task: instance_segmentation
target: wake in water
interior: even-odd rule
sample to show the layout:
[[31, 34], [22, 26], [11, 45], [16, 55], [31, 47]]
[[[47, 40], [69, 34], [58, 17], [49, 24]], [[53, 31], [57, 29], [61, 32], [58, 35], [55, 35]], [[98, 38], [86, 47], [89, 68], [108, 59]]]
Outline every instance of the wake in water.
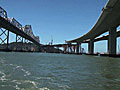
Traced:
[[[50, 73], [44, 72], [40, 72], [44, 74], [45, 73], [47, 74], [43, 76], [36, 76], [37, 72], [33, 74], [33, 71], [30, 71], [30, 69], [34, 70], [36, 69], [34, 69], [31, 67], [26, 68], [27, 66], [26, 67], [22, 65], [21, 65], [17, 62], [15, 60], [16, 64], [15, 63], [11, 63], [10, 60], [5, 57], [0, 57], [0, 89], [15, 90], [51, 90], [48, 88], [49, 86], [53, 88], [53, 89], [56, 88], [60, 88], [64, 90], [66, 90], [66, 89], [70, 87], [68, 86], [63, 84], [55, 81], [58, 80], [54, 76], [50, 77], [52, 76], [48, 74]], [[37, 64], [40, 66], [44, 66], [46, 64]], [[62, 80], [61, 78], [61, 80], [65, 82], [68, 80], [65, 81], [65, 79]], [[56, 70], [61, 69], [63, 68], [59, 68]], [[39, 67], [35, 68], [37, 69]], [[44, 68], [43, 70], [45, 71]]]
[[12, 63], [8, 64], [5, 60], [5, 58], [0, 58], [0, 89], [15, 90], [13, 89], [19, 90], [23, 90], [21, 89], [26, 90], [34, 90], [32, 89], [37, 90], [49, 90], [47, 87], [41, 88], [38, 87], [39, 83], [34, 81], [28, 80], [28, 78], [31, 74], [30, 72], [26, 70], [21, 66], [14, 64], [10, 64]]

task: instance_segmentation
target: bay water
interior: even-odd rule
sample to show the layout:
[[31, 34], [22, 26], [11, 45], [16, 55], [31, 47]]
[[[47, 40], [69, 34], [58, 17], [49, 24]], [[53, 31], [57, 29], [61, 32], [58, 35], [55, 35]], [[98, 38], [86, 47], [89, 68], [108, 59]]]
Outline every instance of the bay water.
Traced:
[[0, 52], [0, 90], [120, 90], [120, 58], [101, 57], [97, 56], [77, 55], [57, 54], [51, 53], [53, 54], [47, 53], [29, 53], [11, 52]]

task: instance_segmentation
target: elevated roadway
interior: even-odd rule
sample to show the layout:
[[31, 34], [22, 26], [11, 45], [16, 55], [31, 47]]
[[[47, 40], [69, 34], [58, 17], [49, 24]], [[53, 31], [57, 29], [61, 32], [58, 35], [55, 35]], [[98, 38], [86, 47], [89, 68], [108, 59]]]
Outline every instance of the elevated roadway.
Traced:
[[29, 40], [30, 41], [31, 41], [38, 46], [40, 46], [40, 43], [35, 40], [31, 37], [22, 31], [18, 28], [16, 27], [5, 19], [4, 17], [3, 19], [0, 15], [0, 27], [1, 27], [14, 33], [24, 38]]
[[90, 43], [89, 48], [89, 53], [91, 53], [92, 54], [94, 50], [94, 42], [93, 40], [100, 35], [108, 31], [109, 31], [109, 41], [108, 45], [109, 43], [109, 47], [110, 51], [109, 49], [109, 54], [115, 54], [116, 50], [115, 51], [116, 47], [116, 29], [120, 24], [120, 0], [108, 0], [108, 2], [103, 9], [101, 14], [98, 20], [92, 29], [86, 34], [76, 39], [68, 41], [65, 42], [70, 43], [83, 43], [81, 42], [89, 40], [90, 41], [89, 45]]
[[[109, 39], [109, 35], [104, 35], [106, 36], [102, 36], [94, 39], [94, 42], [105, 40], [108, 40]], [[116, 37], [120, 37], [120, 31], [118, 31]], [[81, 43], [89, 43], [89, 40], [86, 40]]]
[[120, 0], [109, 0], [106, 6], [103, 8], [102, 13], [97, 22], [91, 30], [86, 34], [76, 39], [68, 41], [66, 41], [67, 43], [78, 42], [82, 42], [84, 40], [91, 39], [97, 37], [102, 34], [106, 32], [110, 29], [114, 27], [118, 27], [120, 24]]
[[[70, 45], [68, 44], [55, 44], [53, 45], [40, 45], [43, 47], [61, 47], [68, 46]], [[76, 44], [71, 44], [70, 46], [76, 46]]]

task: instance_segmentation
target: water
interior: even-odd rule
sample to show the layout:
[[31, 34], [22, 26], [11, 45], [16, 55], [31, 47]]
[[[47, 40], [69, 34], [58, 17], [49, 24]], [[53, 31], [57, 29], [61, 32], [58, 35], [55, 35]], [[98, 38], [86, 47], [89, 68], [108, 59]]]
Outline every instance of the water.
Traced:
[[8, 52], [10, 53], [1, 52], [0, 55], [0, 90], [119, 90], [120, 88], [120, 60], [119, 58], [99, 57], [89, 56], [81, 55], [83, 56], [73, 55], [56, 54], [30, 53], [22, 53]]

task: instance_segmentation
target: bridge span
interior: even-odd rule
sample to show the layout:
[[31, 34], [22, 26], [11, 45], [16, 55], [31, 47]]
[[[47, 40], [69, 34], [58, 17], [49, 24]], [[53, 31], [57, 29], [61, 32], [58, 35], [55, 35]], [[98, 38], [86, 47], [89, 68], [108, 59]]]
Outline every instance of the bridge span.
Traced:
[[[109, 32], [109, 36], [107, 36], [105, 37], [105, 36], [102, 38], [101, 39], [105, 38], [106, 41], [107, 38], [108, 42], [108, 49], [109, 55], [116, 55], [116, 48], [117, 28], [120, 24], [120, 0], [108, 0], [107, 4], [105, 6], [102, 10], [102, 12], [97, 22], [91, 30], [86, 34], [76, 39], [68, 41], [65, 42], [70, 43], [77, 43], [78, 47], [79, 47], [80, 44], [84, 42], [88, 42], [89, 40], [88, 47], [88, 53], [90, 54], [94, 54], [94, 39], [104, 33], [108, 31]], [[79, 51], [78, 49], [77, 51]]]
[[[1, 6], [0, 9], [0, 42], [1, 40], [0, 44], [2, 47], [2, 44], [6, 45], [7, 44], [7, 47], [3, 49], [10, 49], [8, 48], [9, 44], [9, 32], [11, 32], [15, 34], [16, 34], [16, 42], [20, 41], [21, 42], [23, 43], [23, 38], [26, 40], [28, 40], [32, 42], [39, 47], [41, 46], [39, 45], [41, 45], [39, 40], [39, 36], [36, 36], [33, 34], [31, 25], [25, 25], [23, 28], [22, 26], [17, 20], [13, 18], [9, 18], [7, 15], [7, 13]], [[1, 37], [5, 36], [5, 38], [4, 39]], [[2, 49], [1, 47], [0, 49]], [[7, 40], [7, 43], [6, 42]]]
[[31, 41], [37, 45], [39, 46], [41, 44], [35, 40], [30, 36], [26, 34], [26, 33], [22, 31], [18, 28], [16, 27], [5, 19], [0, 16], [0, 27], [1, 27], [14, 33], [22, 37]]
[[[63, 53], [73, 53], [76, 54], [74, 53], [78, 54], [81, 53], [79, 54], [85, 53], [84, 47], [83, 49], [80, 43], [79, 46], [77, 44], [73, 44], [69, 43], [67, 44], [61, 44], [47, 45], [41, 45], [41, 47], [53, 47], [59, 49], [59, 48], [63, 48]], [[105, 35], [94, 39], [93, 41], [96, 42], [104, 40], [108, 40], [109, 36], [110, 35]], [[116, 33], [116, 37], [120, 37], [120, 30]], [[89, 43], [90, 41], [91, 40], [86, 40], [81, 43]]]

